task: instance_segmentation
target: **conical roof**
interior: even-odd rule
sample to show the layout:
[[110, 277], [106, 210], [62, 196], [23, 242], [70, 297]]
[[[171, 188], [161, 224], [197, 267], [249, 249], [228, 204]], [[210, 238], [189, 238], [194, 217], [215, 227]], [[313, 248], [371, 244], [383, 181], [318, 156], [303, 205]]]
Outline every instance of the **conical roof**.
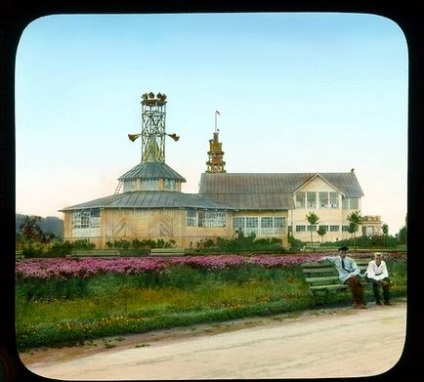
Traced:
[[185, 178], [179, 174], [164, 162], [143, 162], [145, 163], [140, 163], [124, 174], [118, 179], [121, 183], [129, 180], [142, 179], [168, 179], [175, 180], [179, 182], [186, 182]]

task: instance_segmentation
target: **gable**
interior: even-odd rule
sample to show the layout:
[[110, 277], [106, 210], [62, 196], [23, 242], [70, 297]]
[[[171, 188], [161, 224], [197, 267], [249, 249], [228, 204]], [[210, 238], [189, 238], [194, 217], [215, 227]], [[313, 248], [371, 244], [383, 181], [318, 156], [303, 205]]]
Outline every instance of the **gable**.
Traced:
[[325, 179], [319, 175], [315, 175], [317, 176], [314, 176], [309, 180], [298, 188], [298, 189], [293, 192], [294, 193], [302, 191], [302, 192], [315, 191], [320, 190], [318, 191], [337, 192], [344, 194], [343, 193], [333, 185], [330, 183]]

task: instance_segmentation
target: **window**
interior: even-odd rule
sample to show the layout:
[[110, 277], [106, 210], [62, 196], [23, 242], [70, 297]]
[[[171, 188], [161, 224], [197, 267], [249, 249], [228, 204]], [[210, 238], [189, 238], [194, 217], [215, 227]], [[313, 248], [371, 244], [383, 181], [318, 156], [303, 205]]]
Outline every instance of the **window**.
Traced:
[[342, 228], [342, 232], [349, 232], [349, 226], [347, 225], [343, 225]]
[[204, 227], [225, 227], [226, 225], [226, 216], [225, 212], [211, 211], [200, 211], [199, 214], [198, 221], [198, 225]]
[[258, 222], [259, 218], [257, 217], [246, 217], [246, 224], [245, 235], [249, 235], [253, 233], [256, 235], [258, 235]]
[[72, 229], [91, 228], [100, 228], [100, 208], [90, 209], [74, 212], [72, 215]]
[[273, 228], [273, 218], [271, 217], [262, 217], [261, 220], [261, 229]]
[[136, 181], [134, 180], [125, 180], [123, 184], [123, 192], [132, 191], [136, 190]]
[[330, 232], [339, 232], [339, 225], [330, 225]]
[[337, 192], [319, 192], [319, 207], [322, 208], [338, 208], [338, 197]]
[[304, 209], [305, 207], [305, 192], [298, 192], [296, 195], [296, 208], [299, 208]]
[[345, 198], [342, 203], [343, 209], [359, 209], [359, 198]]
[[329, 192], [329, 199], [330, 207], [333, 208], [338, 208], [338, 197], [337, 192]]
[[285, 229], [286, 225], [286, 217], [274, 217], [274, 228], [278, 228]]
[[258, 236], [280, 236], [285, 233], [286, 227], [286, 217], [274, 216], [276, 217], [270, 216], [272, 217], [235, 217], [233, 220], [233, 225], [234, 231], [242, 230], [245, 235], [253, 233]]
[[235, 231], [239, 231], [237, 230], [242, 229], [244, 232], [245, 226], [245, 218], [243, 217], [234, 217], [233, 222], [233, 227]]
[[310, 232], [316, 232], [317, 230], [317, 226], [315, 225], [308, 225], [307, 227], [307, 231]]
[[159, 189], [158, 184], [158, 180], [156, 179], [144, 179], [143, 181], [142, 179], [142, 184], [141, 189], [145, 191], [146, 190], [154, 191]]
[[89, 212], [87, 211], [82, 211], [78, 212], [74, 212], [72, 215], [72, 228], [88, 228], [89, 226]]
[[319, 204], [321, 208], [328, 208], [329, 206], [329, 197], [328, 192], [319, 192]]
[[101, 227], [100, 226], [100, 209], [98, 208], [96, 209], [91, 209], [90, 212], [90, 227], [95, 228]]
[[296, 232], [306, 232], [306, 226], [304, 225], [296, 225]]
[[197, 226], [197, 221], [198, 221], [197, 217], [197, 213], [195, 210], [191, 209], [188, 209], [186, 213], [187, 216], [186, 221], [187, 226]]
[[261, 217], [260, 220], [260, 236], [279, 236], [284, 233], [286, 224], [286, 218], [284, 217]]
[[91, 209], [88, 209], [72, 212], [72, 235], [75, 237], [96, 237], [100, 235], [100, 208], [95, 208]]
[[358, 209], [359, 207], [359, 199], [357, 198], [349, 198], [349, 205], [350, 209]]
[[187, 212], [186, 225], [192, 227], [226, 227], [226, 213], [218, 211], [197, 211], [193, 209], [189, 209]]
[[176, 181], [171, 179], [165, 179], [164, 182], [164, 190], [170, 190], [172, 191], [176, 190]]
[[316, 192], [307, 192], [307, 208], [312, 209], [316, 208]]

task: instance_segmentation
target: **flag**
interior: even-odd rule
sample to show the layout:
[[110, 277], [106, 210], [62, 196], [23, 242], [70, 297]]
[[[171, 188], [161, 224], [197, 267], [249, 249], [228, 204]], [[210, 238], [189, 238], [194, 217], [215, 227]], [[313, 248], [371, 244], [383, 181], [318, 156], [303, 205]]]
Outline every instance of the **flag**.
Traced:
[[216, 111], [216, 114], [220, 115], [219, 111]]

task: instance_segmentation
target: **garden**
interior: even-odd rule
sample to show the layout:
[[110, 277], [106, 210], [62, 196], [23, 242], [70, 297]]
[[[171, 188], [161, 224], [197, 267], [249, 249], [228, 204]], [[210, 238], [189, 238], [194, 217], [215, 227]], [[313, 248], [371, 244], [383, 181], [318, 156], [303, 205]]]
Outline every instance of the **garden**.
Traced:
[[[228, 320], [300, 311], [317, 308], [302, 273], [301, 263], [317, 260], [326, 253], [286, 253], [282, 254], [232, 254], [169, 256], [152, 256], [99, 258], [85, 257], [81, 258], [67, 257], [25, 258], [16, 260], [16, 340], [20, 352], [31, 348], [83, 344], [95, 339], [203, 323], [223, 322]], [[405, 253], [388, 253], [386, 259], [393, 285], [392, 292], [394, 298], [406, 298], [407, 274]], [[329, 302], [333, 306], [346, 306], [349, 302], [349, 296], [342, 292], [333, 296]], [[357, 257], [371, 257], [371, 252], [351, 254]], [[371, 288], [367, 288], [367, 298], [372, 301]]]

